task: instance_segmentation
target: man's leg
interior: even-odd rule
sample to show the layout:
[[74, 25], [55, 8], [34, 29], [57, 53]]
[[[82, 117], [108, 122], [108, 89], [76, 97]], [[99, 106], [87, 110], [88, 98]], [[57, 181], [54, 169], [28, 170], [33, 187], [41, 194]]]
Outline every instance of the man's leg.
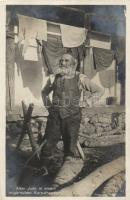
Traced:
[[69, 120], [65, 119], [62, 119], [61, 122], [61, 128], [62, 138], [64, 146], [64, 155], [65, 157], [69, 155], [69, 153], [70, 153], [68, 149], [69, 149], [70, 145], [70, 137], [68, 133], [67, 126], [67, 121]]
[[76, 157], [78, 156], [77, 148], [78, 132], [79, 134], [80, 123], [81, 119], [80, 114], [78, 114], [76, 115], [65, 119], [65, 129], [66, 130], [62, 131], [62, 135], [64, 144], [64, 148], [65, 156], [69, 156]]
[[54, 182], [53, 187], [56, 189], [60, 187], [63, 187], [67, 182], [67, 184], [73, 181], [78, 175], [82, 169], [83, 167], [83, 160], [79, 158], [79, 156], [77, 152], [77, 144], [78, 134], [80, 126], [80, 114], [72, 117], [72, 116], [63, 120], [65, 120], [66, 129], [63, 135], [62, 134], [65, 147], [64, 145], [65, 156], [64, 163], [62, 167], [57, 175]]
[[56, 145], [59, 140], [61, 135], [60, 124], [60, 118], [57, 112], [55, 115], [54, 112], [52, 116], [52, 114], [49, 114], [46, 127], [44, 138], [46, 141], [46, 142], [41, 151], [41, 157], [44, 165], [48, 166], [50, 160], [53, 156], [56, 149]]

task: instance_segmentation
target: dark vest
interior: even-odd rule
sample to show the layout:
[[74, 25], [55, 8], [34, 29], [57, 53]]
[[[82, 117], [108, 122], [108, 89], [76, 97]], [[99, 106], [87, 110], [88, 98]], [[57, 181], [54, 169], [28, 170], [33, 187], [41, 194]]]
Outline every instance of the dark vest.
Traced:
[[63, 118], [64, 118], [75, 115], [80, 113], [79, 101], [80, 97], [80, 93], [78, 85], [79, 74], [76, 74], [74, 78], [70, 79], [63, 79], [61, 75], [57, 75], [53, 84], [53, 109], [56, 111], [58, 111], [62, 119]]

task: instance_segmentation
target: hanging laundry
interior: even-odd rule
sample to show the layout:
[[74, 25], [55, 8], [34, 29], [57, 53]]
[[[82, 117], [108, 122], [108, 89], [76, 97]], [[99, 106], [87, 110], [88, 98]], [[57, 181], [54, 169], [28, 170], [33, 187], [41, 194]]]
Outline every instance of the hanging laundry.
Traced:
[[109, 67], [111, 64], [114, 58], [114, 54], [112, 50], [103, 49], [99, 48], [93, 48], [94, 60], [94, 65], [96, 70], [99, 71], [103, 70]]
[[89, 79], [91, 79], [95, 76], [97, 72], [94, 67], [93, 52], [93, 48], [89, 47], [86, 47], [86, 49], [84, 61], [84, 74], [88, 76]]
[[22, 53], [24, 58], [24, 60], [37, 61], [38, 61], [38, 45], [35, 39], [30, 39], [28, 43], [28, 46], [25, 48], [24, 49]]
[[[33, 94], [28, 87], [23, 87], [23, 82], [21, 74], [21, 71], [19, 74], [17, 70], [17, 65], [15, 62], [15, 103], [16, 107], [18, 104], [21, 108], [21, 101], [23, 100], [26, 102], [24, 103], [31, 104], [29, 103], [33, 102], [35, 106], [34, 107], [33, 114], [34, 116], [36, 111], [36, 115], [38, 113], [40, 113], [44, 111], [42, 109], [41, 112], [38, 111], [41, 111], [37, 108], [39, 107], [41, 109], [43, 107], [43, 103], [41, 95], [40, 94], [39, 98], [36, 98]], [[48, 78], [45, 75], [44, 71], [42, 70], [43, 83], [42, 88], [44, 87]], [[22, 108], [21, 111], [22, 113]]]
[[18, 39], [19, 45], [25, 44], [23, 46], [23, 50], [22, 54], [25, 60], [36, 61], [38, 61], [38, 54], [37, 49], [38, 51], [38, 45], [36, 41], [36, 39], [41, 41], [43, 40], [47, 41], [47, 24], [45, 20], [42, 20], [26, 16], [20, 15], [18, 15], [19, 23], [19, 30]]
[[31, 60], [24, 60], [24, 57], [22, 55], [23, 50], [23, 46], [21, 44], [20, 49], [17, 45], [16, 48], [16, 56], [15, 60], [17, 65], [18, 70], [21, 74], [22, 79], [23, 83], [23, 87], [28, 87], [31, 92], [32, 93], [34, 97], [39, 98], [41, 95], [41, 91], [43, 82], [42, 71], [43, 66], [42, 59], [40, 55], [38, 55], [38, 60], [39, 61], [35, 62]]
[[87, 29], [83, 28], [76, 27], [62, 24], [60, 24], [62, 39], [63, 46], [66, 47], [70, 48], [77, 47], [83, 44], [86, 38], [87, 33]]
[[74, 56], [77, 60], [78, 56], [80, 61], [84, 59], [85, 55], [85, 49], [83, 45], [81, 45], [81, 46], [73, 48], [69, 48], [69, 49], [68, 53], [70, 50], [70, 54], [71, 52], [73, 56]]
[[46, 76], [47, 76], [53, 72], [49, 70], [48, 63], [46, 63], [46, 59], [47, 59], [45, 54], [43, 50], [43, 47], [42, 49], [41, 56], [42, 60], [43, 68], [44, 71]]
[[105, 70], [103, 70], [99, 72], [99, 76], [101, 83], [104, 88], [109, 88], [109, 89], [115, 85], [116, 83], [116, 63], [114, 59], [112, 63], [110, 66], [110, 67]]
[[19, 27], [19, 32], [18, 36], [19, 40], [25, 40], [27, 41], [32, 38], [35, 39], [47, 41], [47, 22], [44, 20], [34, 18], [22, 15], [19, 15], [18, 13]]
[[112, 49], [114, 50], [115, 54], [115, 58], [116, 60], [118, 65], [125, 60], [125, 53], [126, 49], [125, 44], [125, 37], [112, 37]]
[[61, 43], [57, 41], [51, 41], [53, 40], [49, 41], [48, 39], [48, 42], [44, 42], [43, 40], [43, 55], [45, 60], [45, 64], [46, 64], [48, 68], [48, 72], [51, 74], [52, 73], [56, 73], [54, 72], [58, 70], [57, 69], [59, 66], [59, 60], [64, 53], [65, 53], [65, 49], [63, 48], [62, 43]]
[[24, 60], [27, 60], [30, 61], [28, 60], [33, 61], [38, 61], [38, 58], [37, 47], [35, 47], [29, 46], [26, 51], [24, 55]]
[[96, 73], [96, 74], [91, 80], [97, 84], [102, 88], [104, 88], [104, 92], [103, 96], [102, 96], [100, 101], [104, 104], [106, 104], [106, 98], [111, 97], [109, 96], [113, 97], [115, 96], [116, 84], [115, 86], [116, 82], [116, 62], [117, 61], [113, 60], [111, 65], [107, 68], [105, 69], [107, 70], [103, 70]]
[[[106, 103], [106, 99], [109, 95], [109, 90], [104, 88], [101, 83], [99, 75], [99, 73], [98, 71], [94, 77], [93, 75], [93, 79], [92, 77], [91, 81], [99, 86], [100, 86], [100, 88], [104, 89], [104, 93], [101, 97], [99, 101], [100, 106], [101, 105], [105, 105]], [[89, 94], [88, 93], [88, 95], [89, 95]]]
[[103, 33], [95, 32], [90, 32], [89, 35], [88, 40], [89, 38], [89, 44], [91, 47], [95, 47], [105, 49], [109, 49], [110, 51], [111, 47], [111, 40], [110, 36], [102, 34]]

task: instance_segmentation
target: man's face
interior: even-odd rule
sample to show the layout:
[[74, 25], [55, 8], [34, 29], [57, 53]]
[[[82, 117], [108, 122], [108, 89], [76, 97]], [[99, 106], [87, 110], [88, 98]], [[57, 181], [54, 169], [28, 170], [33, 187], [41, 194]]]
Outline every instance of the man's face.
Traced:
[[61, 59], [60, 61], [61, 75], [65, 75], [70, 74], [73, 69], [73, 64], [72, 59], [73, 59], [71, 55], [67, 54], [64, 54]]

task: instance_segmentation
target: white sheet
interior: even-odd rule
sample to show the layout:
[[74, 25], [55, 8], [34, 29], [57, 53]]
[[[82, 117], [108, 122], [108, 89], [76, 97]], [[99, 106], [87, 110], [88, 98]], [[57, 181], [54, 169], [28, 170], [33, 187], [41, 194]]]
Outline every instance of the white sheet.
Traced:
[[62, 42], [64, 47], [73, 48], [73, 47], [77, 47], [83, 44], [86, 38], [87, 32], [88, 31], [84, 28], [80, 28], [72, 26], [61, 24], [60, 23], [61, 32]]
[[27, 40], [32, 38], [34, 39], [43, 40], [47, 41], [47, 24], [46, 20], [43, 20], [30, 17], [22, 15], [19, 15], [18, 13], [19, 27], [19, 32], [18, 36], [19, 40]]

